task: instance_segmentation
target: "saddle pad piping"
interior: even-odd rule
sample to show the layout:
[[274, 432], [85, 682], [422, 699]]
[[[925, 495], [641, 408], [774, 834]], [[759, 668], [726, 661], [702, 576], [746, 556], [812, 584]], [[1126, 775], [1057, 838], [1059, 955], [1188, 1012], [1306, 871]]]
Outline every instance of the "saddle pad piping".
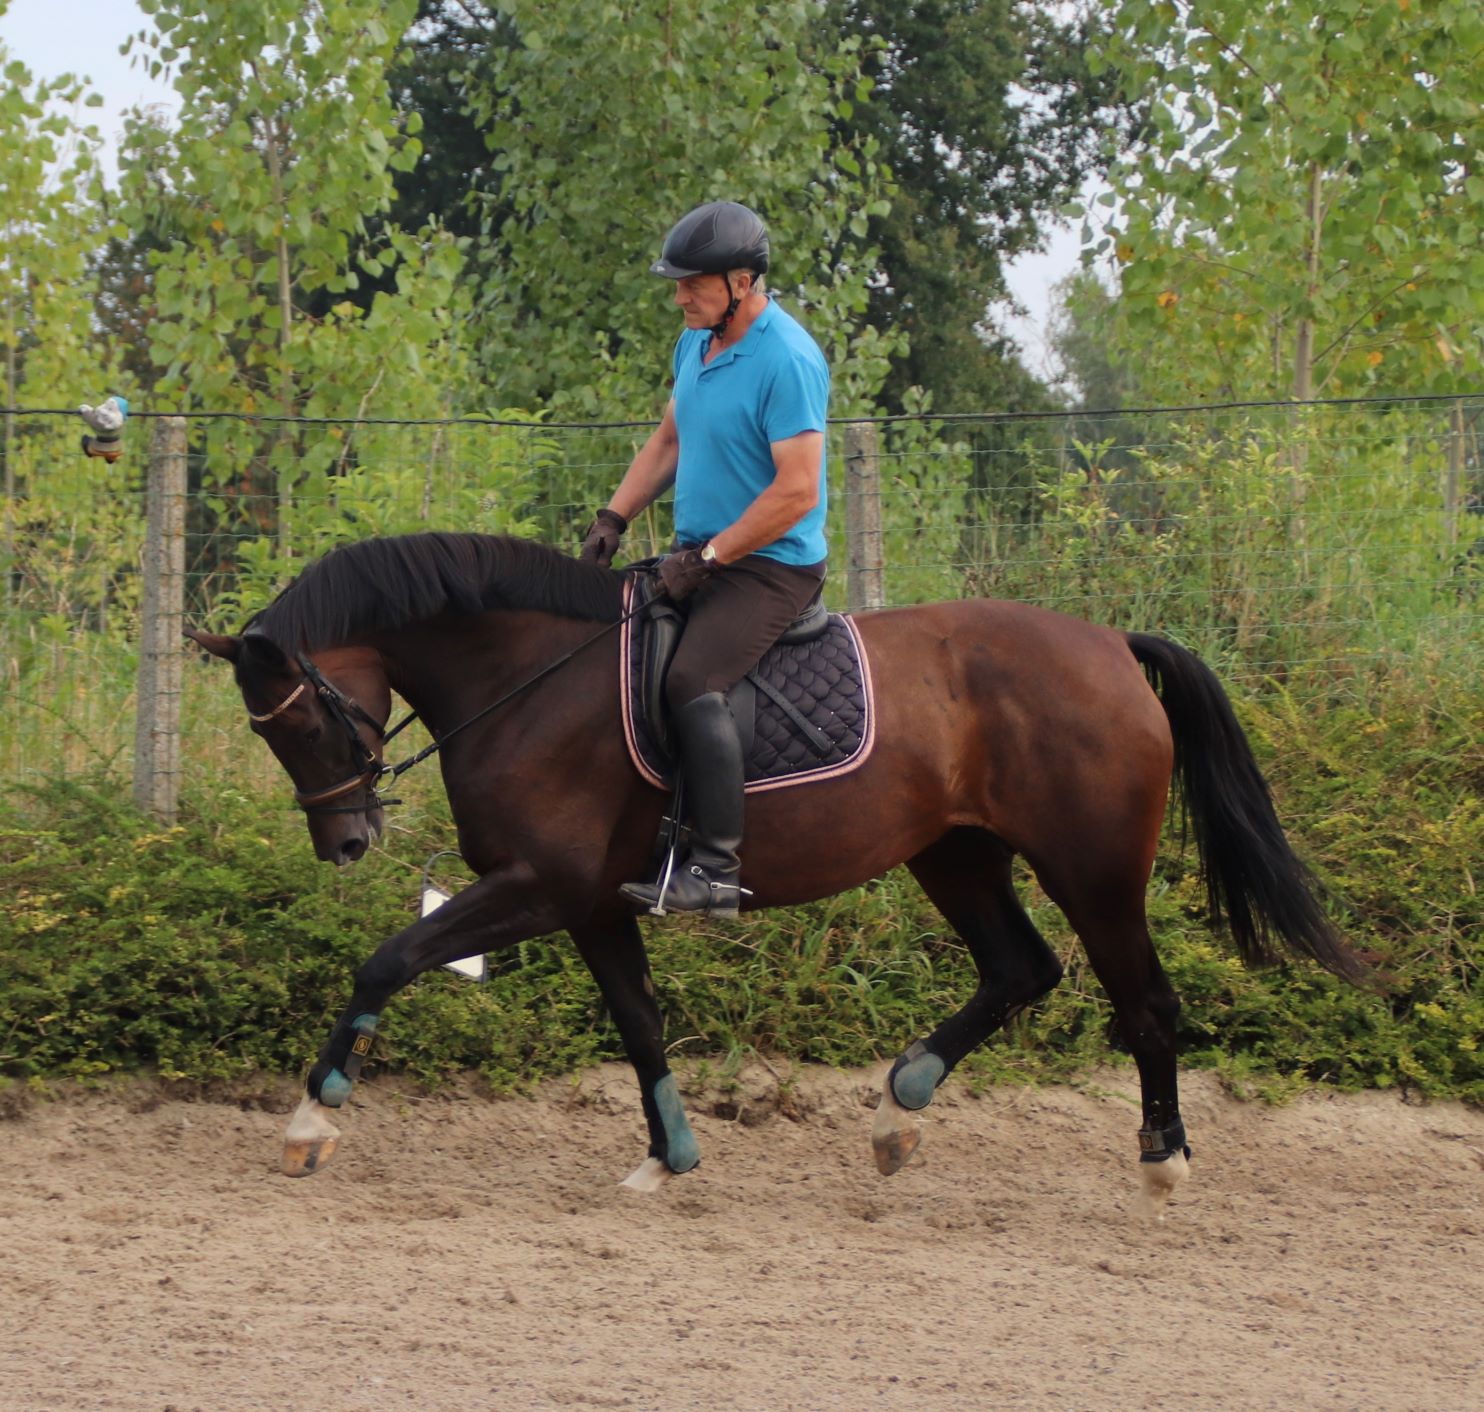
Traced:
[[[631, 760], [645, 782], [661, 790], [668, 790], [666, 782], [648, 767], [638, 746], [631, 713], [632, 679], [630, 639], [634, 624], [630, 621], [624, 624], [620, 635], [621, 701], [621, 712], [626, 743]], [[635, 580], [631, 577], [624, 587], [623, 609], [626, 614], [632, 610], [632, 601], [635, 591]]]

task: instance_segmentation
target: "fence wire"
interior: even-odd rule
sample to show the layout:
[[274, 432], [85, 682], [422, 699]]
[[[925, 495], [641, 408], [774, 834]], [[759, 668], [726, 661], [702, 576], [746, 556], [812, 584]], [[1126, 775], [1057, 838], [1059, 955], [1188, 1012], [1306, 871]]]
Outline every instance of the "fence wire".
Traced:
[[[850, 487], [880, 502], [883, 593], [888, 606], [970, 595], [1022, 600], [1124, 629], [1166, 633], [1194, 648], [1237, 690], [1285, 689], [1307, 702], [1363, 695], [1392, 672], [1478, 672], [1484, 582], [1484, 396], [1466, 399], [1107, 412], [1014, 420], [996, 416], [892, 419], [871, 424], [876, 481]], [[437, 528], [523, 535], [574, 550], [595, 506], [604, 504], [648, 431], [644, 423], [563, 427], [505, 422], [285, 421], [202, 414], [188, 422], [187, 620], [220, 630], [236, 630], [307, 562], [340, 542]], [[44, 781], [127, 762], [132, 747], [149, 436], [131, 420], [122, 459], [112, 464], [81, 455], [79, 420], [57, 411], [3, 413], [4, 513], [0, 615], [0, 772], [7, 781]], [[185, 682], [186, 759], [240, 771], [245, 744], [227, 676], [190, 667]], [[844, 445], [849, 426], [831, 426], [832, 607], [846, 606]], [[625, 542], [630, 558], [664, 551], [672, 534], [667, 503], [643, 514]]]

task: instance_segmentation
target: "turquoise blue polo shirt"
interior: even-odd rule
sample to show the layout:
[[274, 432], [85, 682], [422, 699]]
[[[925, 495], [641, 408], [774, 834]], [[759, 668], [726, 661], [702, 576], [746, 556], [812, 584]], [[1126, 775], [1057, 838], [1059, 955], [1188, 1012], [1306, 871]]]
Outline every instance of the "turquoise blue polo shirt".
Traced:
[[[679, 439], [674, 508], [677, 541], [686, 545], [701, 545], [734, 523], [776, 476], [770, 445], [807, 431], [825, 432], [830, 384], [829, 369], [817, 344], [796, 320], [770, 300], [739, 342], [705, 365], [702, 360], [712, 336], [705, 330], [684, 330], [677, 342], [673, 358], [675, 418]], [[787, 564], [812, 565], [826, 560], [826, 469], [822, 453], [818, 503], [795, 527], [756, 553]]]

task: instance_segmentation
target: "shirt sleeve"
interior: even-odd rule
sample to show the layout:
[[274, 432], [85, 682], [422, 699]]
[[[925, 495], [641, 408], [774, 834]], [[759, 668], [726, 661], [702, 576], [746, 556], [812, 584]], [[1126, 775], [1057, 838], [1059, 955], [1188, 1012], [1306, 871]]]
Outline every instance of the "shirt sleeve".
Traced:
[[766, 439], [770, 445], [808, 431], [824, 432], [826, 428], [830, 385], [828, 370], [822, 355], [816, 354], [812, 359], [799, 351], [776, 367], [768, 383], [763, 400], [761, 421]]

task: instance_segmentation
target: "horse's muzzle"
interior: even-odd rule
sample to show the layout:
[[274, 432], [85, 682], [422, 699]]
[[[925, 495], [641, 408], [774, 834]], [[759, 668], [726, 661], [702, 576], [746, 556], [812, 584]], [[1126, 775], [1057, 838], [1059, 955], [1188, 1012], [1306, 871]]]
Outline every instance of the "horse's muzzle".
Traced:
[[347, 813], [334, 817], [318, 818], [312, 814], [308, 821], [317, 859], [343, 867], [364, 857], [371, 844], [381, 837], [383, 817], [380, 808], [373, 808], [354, 814]]
[[368, 842], [365, 838], [354, 837], [343, 840], [331, 849], [329, 860], [338, 867], [342, 867], [361, 859], [367, 850]]

